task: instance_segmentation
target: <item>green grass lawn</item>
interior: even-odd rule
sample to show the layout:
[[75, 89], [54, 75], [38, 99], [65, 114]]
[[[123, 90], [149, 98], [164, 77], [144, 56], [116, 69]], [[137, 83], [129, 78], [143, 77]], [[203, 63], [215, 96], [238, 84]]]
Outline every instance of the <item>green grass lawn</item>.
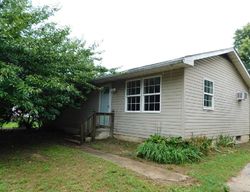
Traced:
[[[250, 163], [250, 143], [247, 143], [236, 146], [234, 149], [225, 149], [220, 153], [215, 153], [215, 152], [211, 154], [199, 163], [180, 165], [164, 165], [165, 168], [171, 170], [180, 172], [188, 175], [192, 177], [197, 181], [192, 186], [186, 187], [169, 187], [172, 189], [169, 191], [182, 192], [190, 192], [188, 191], [197, 192], [206, 192], [211, 191], [216, 192], [227, 191], [227, 188], [225, 184], [231, 177], [236, 176], [241, 169], [248, 163]], [[138, 145], [139, 144], [115, 140], [107, 140], [105, 141], [97, 141], [91, 144], [92, 147], [98, 149], [120, 155], [130, 157], [136, 159], [135, 155], [135, 151]]]
[[65, 191], [71, 191], [69, 192], [78, 191], [158, 191], [158, 187], [152, 183], [138, 177], [131, 172], [121, 168], [108, 162], [91, 156], [81, 151], [82, 150], [59, 145], [52, 145], [48, 146], [41, 146], [38, 148], [29, 149], [17, 151], [9, 156], [1, 158], [0, 163], [0, 192], [13, 191], [23, 192], [44, 191], [48, 192]]
[[[194, 164], [188, 164], [180, 166], [164, 165], [158, 165], [169, 169], [181, 171], [191, 176], [196, 180], [193, 185], [184, 187], [161, 185], [146, 179], [130, 171], [98, 158], [92, 156], [83, 152], [79, 147], [74, 147], [66, 145], [62, 139], [58, 138], [58, 134], [41, 134], [36, 131], [32, 133], [23, 132], [19, 131], [17, 135], [11, 136], [11, 133], [0, 136], [0, 192], [5, 192], [12, 191], [16, 192], [47, 191], [45, 192], [67, 191], [71, 192], [78, 191], [122, 191], [169, 191], [173, 192], [192, 191], [199, 192], [206, 191], [223, 191], [225, 182], [231, 177], [237, 174], [240, 169], [250, 162], [250, 144], [245, 144], [240, 146], [228, 153], [217, 153], [209, 156], [200, 163]], [[125, 156], [132, 157], [137, 146], [135, 143], [123, 142], [115, 140], [105, 140], [107, 141], [96, 142], [90, 145], [96, 148], [104, 150]]]
[[4, 129], [8, 129], [17, 128], [19, 127], [18, 123], [14, 122], [11, 122], [3, 124], [2, 128]]
[[[66, 145], [62, 140], [50, 136], [42, 135], [43, 139], [37, 138], [36, 133], [29, 133], [20, 140], [18, 141], [22, 136], [19, 130], [19, 133], [12, 137], [7, 132], [5, 136], [0, 137], [0, 192], [32, 192], [37, 191], [54, 192], [69, 191], [67, 192], [92, 191], [108, 191], [113, 192], [122, 191], [165, 191], [168, 186], [158, 186], [153, 182], [141, 177], [130, 171], [98, 158], [92, 156], [85, 153], [79, 148]], [[2, 141], [4, 137], [6, 141]]]
[[248, 163], [250, 163], [250, 143], [239, 146], [238, 148], [227, 153], [212, 154], [201, 162], [189, 165], [189, 164], [182, 166], [187, 169], [187, 173], [198, 181], [200, 185], [195, 185], [190, 187], [184, 188], [175, 188], [174, 192], [175, 191], [181, 191], [204, 192], [211, 191], [216, 192], [227, 191], [226, 183], [231, 177], [236, 176], [243, 167]]

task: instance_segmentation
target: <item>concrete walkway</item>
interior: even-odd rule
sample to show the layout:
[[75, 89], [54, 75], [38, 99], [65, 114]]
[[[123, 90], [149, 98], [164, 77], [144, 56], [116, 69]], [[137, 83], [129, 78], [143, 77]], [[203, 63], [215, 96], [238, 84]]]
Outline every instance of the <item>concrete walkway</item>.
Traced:
[[250, 192], [250, 162], [240, 173], [237, 177], [231, 178], [229, 182], [228, 183], [229, 189], [230, 187], [230, 192]]
[[157, 182], [165, 183], [174, 182], [183, 182], [187, 181], [189, 177], [185, 175], [183, 175], [179, 173], [173, 172], [163, 168], [156, 166], [151, 165], [134, 160], [116, 155], [100, 151], [84, 146], [83, 149], [86, 152], [103, 159], [106, 160], [110, 161], [122, 167], [126, 168], [135, 172], [141, 175], [151, 179]]

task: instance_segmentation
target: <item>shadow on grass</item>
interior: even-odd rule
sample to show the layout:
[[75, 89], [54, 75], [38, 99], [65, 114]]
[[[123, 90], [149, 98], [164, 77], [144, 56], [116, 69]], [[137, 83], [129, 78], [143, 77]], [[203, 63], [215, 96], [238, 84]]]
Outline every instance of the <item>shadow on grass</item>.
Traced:
[[40, 146], [56, 144], [62, 144], [64, 141], [63, 137], [64, 138], [65, 134], [62, 132], [57, 131], [53, 130], [38, 130], [36, 129], [29, 131], [25, 129], [4, 129], [0, 130], [0, 157], [3, 156], [14, 153], [15, 152], [39, 147]]

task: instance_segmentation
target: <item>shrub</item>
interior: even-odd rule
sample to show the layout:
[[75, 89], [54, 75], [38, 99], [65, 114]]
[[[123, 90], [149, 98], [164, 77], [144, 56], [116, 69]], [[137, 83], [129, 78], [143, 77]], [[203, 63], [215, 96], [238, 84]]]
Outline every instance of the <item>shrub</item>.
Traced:
[[198, 137], [193, 137], [190, 139], [189, 140], [192, 145], [198, 148], [199, 148], [199, 149], [203, 154], [207, 155], [210, 150], [211, 150], [212, 146], [212, 139], [210, 139], [205, 136], [202, 136]]
[[215, 143], [216, 147], [234, 147], [236, 143], [235, 142], [234, 138], [232, 136], [226, 135], [222, 135], [218, 136]]
[[150, 160], [160, 163], [179, 164], [196, 162], [201, 160], [202, 156], [206, 155], [211, 146], [212, 140], [210, 140], [205, 137], [193, 138], [188, 140], [184, 140], [180, 137], [165, 137], [157, 135], [153, 135], [138, 147], [137, 152], [138, 157], [144, 158]]

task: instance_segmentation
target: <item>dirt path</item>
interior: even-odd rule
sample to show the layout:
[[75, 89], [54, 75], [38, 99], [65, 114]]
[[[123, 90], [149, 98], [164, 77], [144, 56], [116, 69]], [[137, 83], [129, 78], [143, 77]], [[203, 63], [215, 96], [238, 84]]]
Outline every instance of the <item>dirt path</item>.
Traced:
[[174, 182], [182, 182], [186, 183], [189, 178], [188, 176], [173, 172], [163, 168], [151, 165], [146, 164], [138, 161], [127, 158], [112, 154], [100, 151], [84, 146], [83, 149], [84, 151], [93, 155], [112, 162], [122, 167], [124, 167], [133, 171], [137, 173], [153, 180], [157, 182], [167, 183]]
[[231, 178], [229, 182], [228, 183], [229, 189], [230, 187], [230, 192], [250, 192], [250, 162], [240, 173], [237, 177], [235, 177]]

